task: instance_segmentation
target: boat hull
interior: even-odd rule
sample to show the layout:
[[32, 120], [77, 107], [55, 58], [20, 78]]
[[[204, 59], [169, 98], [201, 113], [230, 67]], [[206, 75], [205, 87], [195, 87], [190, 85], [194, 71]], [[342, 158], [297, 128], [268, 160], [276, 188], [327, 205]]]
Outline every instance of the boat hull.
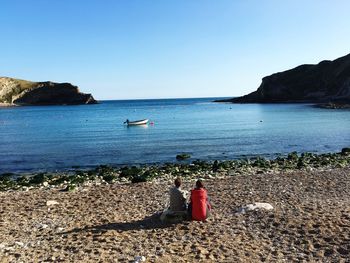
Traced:
[[148, 124], [149, 120], [147, 119], [143, 119], [145, 120], [132, 121], [128, 121], [127, 124], [129, 126], [144, 125]]

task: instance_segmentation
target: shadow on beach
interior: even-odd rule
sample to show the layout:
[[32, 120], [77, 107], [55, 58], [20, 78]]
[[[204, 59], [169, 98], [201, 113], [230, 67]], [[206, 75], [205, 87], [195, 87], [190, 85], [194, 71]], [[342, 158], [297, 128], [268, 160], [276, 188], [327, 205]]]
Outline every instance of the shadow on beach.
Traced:
[[70, 234], [74, 233], [83, 232], [102, 233], [112, 230], [120, 232], [131, 231], [137, 230], [162, 229], [171, 227], [175, 225], [175, 223], [162, 222], [160, 219], [160, 213], [156, 213], [152, 215], [141, 220], [134, 221], [128, 222], [123, 222], [109, 223], [100, 225], [88, 226], [81, 228], [76, 228], [66, 232], [62, 232], [59, 234]]

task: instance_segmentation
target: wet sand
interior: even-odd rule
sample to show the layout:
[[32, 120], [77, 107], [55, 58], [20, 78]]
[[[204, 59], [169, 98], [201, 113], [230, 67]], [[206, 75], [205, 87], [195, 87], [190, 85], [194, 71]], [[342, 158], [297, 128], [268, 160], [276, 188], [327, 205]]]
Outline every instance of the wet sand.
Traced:
[[[136, 256], [144, 256], [148, 262], [350, 262], [350, 167], [330, 170], [306, 172], [297, 171], [289, 173], [237, 175], [205, 180], [208, 191], [213, 207], [212, 216], [205, 222], [192, 222], [188, 221], [171, 225], [160, 222], [158, 212], [165, 208], [168, 201], [167, 191], [172, 185], [172, 180], [166, 179], [143, 183], [125, 184], [120, 183], [82, 186], [72, 192], [63, 192], [58, 189], [43, 188], [26, 191], [0, 192], [0, 262], [133, 262]], [[236, 215], [237, 210], [244, 205], [255, 202], [268, 202], [275, 208], [271, 211], [255, 211]], [[185, 180], [183, 189], [190, 190], [194, 183], [193, 179]], [[49, 200], [57, 200], [58, 204], [46, 205]]]

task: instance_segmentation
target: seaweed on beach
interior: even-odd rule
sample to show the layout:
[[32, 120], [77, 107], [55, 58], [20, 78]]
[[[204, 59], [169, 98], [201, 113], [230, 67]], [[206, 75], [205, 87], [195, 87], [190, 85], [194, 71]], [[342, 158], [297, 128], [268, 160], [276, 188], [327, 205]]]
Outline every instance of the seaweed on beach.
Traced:
[[15, 174], [9, 173], [4, 173], [0, 175], [0, 191], [5, 191], [14, 187], [15, 185], [14, 181], [12, 179], [14, 175]]
[[190, 163], [167, 163], [163, 165], [139, 167], [135, 166], [116, 168], [106, 165], [101, 165], [91, 170], [86, 171], [82, 170], [77, 170], [72, 173], [38, 173], [30, 176], [26, 175], [18, 175], [7, 173], [0, 175], [0, 191], [4, 191], [12, 189], [23, 189], [37, 187], [62, 187], [67, 191], [71, 191], [86, 183], [92, 182], [107, 183], [122, 182], [139, 183], [151, 181], [157, 178], [170, 178], [177, 177], [196, 178], [204, 176], [208, 176], [212, 178], [216, 176], [228, 175], [233, 176], [239, 174], [254, 174], [284, 172], [299, 170], [326, 169], [342, 168], [350, 166], [350, 148], [344, 148], [338, 153], [330, 153], [316, 154], [307, 152], [303, 153], [292, 152], [283, 156], [280, 155], [273, 159], [267, 159], [261, 156], [236, 160], [215, 161], [211, 162], [200, 160], [195, 160]]
[[142, 171], [142, 169], [135, 166], [131, 166], [133, 167], [125, 167], [121, 168], [120, 177], [128, 178], [132, 178], [138, 176]]
[[16, 181], [18, 185], [23, 186], [28, 186], [26, 187], [30, 186], [30, 179], [26, 176], [21, 176], [17, 178]]
[[36, 174], [32, 177], [31, 178], [29, 182], [30, 185], [34, 185], [41, 184], [47, 180], [47, 177], [45, 173], [39, 173], [37, 174]]
[[103, 180], [109, 183], [115, 181], [117, 178], [117, 176], [113, 174], [107, 174], [103, 176]]
[[53, 178], [50, 182], [51, 185], [59, 185], [65, 183], [69, 181], [69, 176], [64, 174], [63, 175], [59, 175]]

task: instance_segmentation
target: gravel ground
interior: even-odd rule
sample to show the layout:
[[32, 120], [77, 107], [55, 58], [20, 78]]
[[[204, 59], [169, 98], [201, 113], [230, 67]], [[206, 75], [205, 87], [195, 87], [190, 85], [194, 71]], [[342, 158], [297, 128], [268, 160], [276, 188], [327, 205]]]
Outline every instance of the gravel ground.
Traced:
[[[350, 262], [350, 168], [342, 168], [325, 171], [295, 172], [271, 174], [238, 175], [206, 180], [205, 182], [213, 207], [212, 216], [205, 222], [193, 222], [187, 221], [171, 225], [160, 222], [158, 213], [165, 208], [168, 201], [168, 191], [172, 184], [171, 180], [132, 184], [85, 185], [72, 192], [63, 192], [58, 189], [43, 188], [26, 191], [0, 192], [0, 262], [133, 262], [137, 256], [144, 256], [148, 262]], [[260, 210], [238, 214], [239, 207], [255, 202], [268, 202], [275, 208], [270, 211]], [[190, 190], [195, 182], [189, 179], [183, 183], [183, 189]], [[57, 204], [46, 205], [49, 200], [57, 201]]]

